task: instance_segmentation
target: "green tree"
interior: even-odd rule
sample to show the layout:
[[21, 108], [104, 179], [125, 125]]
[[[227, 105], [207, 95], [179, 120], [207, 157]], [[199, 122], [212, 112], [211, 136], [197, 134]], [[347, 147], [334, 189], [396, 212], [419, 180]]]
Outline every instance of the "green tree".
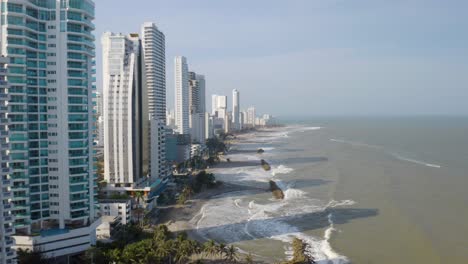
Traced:
[[143, 208], [138, 208], [140, 207], [133, 209], [133, 213], [137, 215], [137, 222], [141, 227], [143, 222], [142, 220], [145, 213], [145, 209]]
[[99, 247], [92, 246], [92, 247], [85, 251], [85, 258], [86, 262], [91, 264], [104, 263], [109, 263], [110, 259], [109, 258], [102, 249], [98, 248]]
[[38, 249], [31, 250], [27, 249], [23, 249], [19, 248], [17, 252], [17, 259], [19, 264], [45, 264], [50, 263], [48, 259], [43, 256], [39, 251]]
[[170, 240], [168, 241], [164, 241], [159, 243], [156, 249], [156, 254], [161, 260], [166, 262], [168, 263], [172, 263], [173, 256], [175, 248], [173, 241], [174, 240]]
[[214, 256], [216, 255], [218, 251], [216, 242], [215, 241], [211, 239], [203, 244], [203, 250], [207, 255], [208, 256]]
[[115, 263], [119, 264], [122, 263], [123, 259], [122, 257], [122, 253], [120, 249], [116, 248], [117, 249], [111, 249], [106, 253], [106, 257], [111, 261], [108, 263]]
[[222, 258], [224, 254], [225, 254], [227, 249], [226, 244], [222, 243], [219, 243], [217, 246], [217, 254]]
[[192, 187], [191, 187], [187, 185], [183, 188], [182, 193], [187, 199], [191, 199], [190, 198], [193, 193], [193, 191]]
[[235, 246], [231, 245], [225, 249], [225, 259], [233, 262], [237, 261], [238, 257], [237, 253], [238, 249]]
[[134, 198], [136, 198], [136, 202], [138, 207], [140, 207], [140, 201], [143, 200], [144, 196], [144, 192], [142, 191], [136, 191], [134, 194]]
[[245, 256], [244, 262], [247, 264], [254, 264], [254, 262], [253, 257], [251, 253], [249, 253], [249, 254]]
[[167, 226], [165, 225], [158, 225], [158, 226], [154, 228], [153, 237], [153, 239], [156, 243], [163, 242], [169, 239], [170, 237], [170, 231], [169, 231]]

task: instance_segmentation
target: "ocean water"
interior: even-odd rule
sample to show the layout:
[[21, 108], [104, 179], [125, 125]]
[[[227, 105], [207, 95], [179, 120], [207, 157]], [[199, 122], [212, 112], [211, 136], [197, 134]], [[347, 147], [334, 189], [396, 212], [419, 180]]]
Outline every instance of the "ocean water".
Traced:
[[[321, 264], [356, 263], [468, 263], [468, 166], [468, 118], [326, 118], [320, 119], [291, 121], [287, 127], [252, 134], [233, 147], [229, 157], [237, 167], [214, 169], [217, 179], [251, 187], [247, 191], [227, 193], [209, 201], [192, 220], [200, 235], [227, 243], [232, 243], [244, 252], [252, 252], [259, 258], [270, 263], [291, 257], [291, 240], [297, 236], [308, 243], [308, 252]], [[270, 192], [266, 192], [269, 180], [275, 180], [285, 194], [285, 200], [274, 200]], [[259, 165], [259, 159], [266, 159], [272, 166], [272, 171], [266, 172]], [[264, 148], [265, 154], [255, 154], [258, 148]]]

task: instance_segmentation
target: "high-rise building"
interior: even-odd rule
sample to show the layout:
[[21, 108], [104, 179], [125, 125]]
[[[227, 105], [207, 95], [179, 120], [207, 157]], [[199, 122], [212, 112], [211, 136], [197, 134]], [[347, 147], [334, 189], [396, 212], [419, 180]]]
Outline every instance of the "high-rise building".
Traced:
[[16, 247], [33, 249], [40, 245], [40, 251], [49, 256], [58, 256], [75, 253], [87, 249], [93, 241], [93, 223], [96, 215], [95, 198], [97, 188], [94, 165], [93, 142], [93, 128], [94, 118], [92, 110], [94, 63], [94, 2], [90, 0], [47, 0], [37, 1], [9, 0], [2, 2], [2, 17], [0, 30], [1, 48], [2, 55], [9, 57], [7, 80], [9, 84], [8, 119], [12, 195], [14, 205], [12, 211], [15, 216], [15, 235]]
[[147, 178], [142, 174], [141, 151], [140, 146], [142, 138], [140, 109], [141, 103], [141, 83], [139, 62], [140, 60], [140, 41], [137, 34], [132, 34], [128, 36], [106, 32], [102, 36], [103, 58], [103, 74], [104, 116], [104, 160], [104, 179], [111, 185], [119, 184], [131, 186], [139, 183], [143, 179]]
[[225, 117], [224, 122], [224, 131], [226, 134], [231, 132], [232, 130], [232, 112], [228, 112]]
[[240, 94], [238, 90], [234, 89], [233, 92], [233, 101], [232, 118], [233, 128], [234, 130], [238, 130], [241, 128], [240, 115]]
[[165, 149], [166, 112], [165, 61], [165, 44], [164, 35], [153, 22], [143, 23], [141, 36], [134, 33], [127, 36], [121, 34], [105, 33], [102, 40], [103, 48], [103, 74], [104, 100], [105, 132], [105, 179], [109, 182], [108, 190], [121, 192], [135, 190], [152, 184], [158, 178], [167, 176], [167, 167]]
[[212, 95], [212, 114], [218, 118], [219, 118], [224, 120], [226, 116], [227, 112], [227, 96], [216, 95]]
[[4, 66], [8, 63], [7, 57], [0, 57], [0, 175], [1, 179], [0, 184], [0, 199], [1, 203], [0, 210], [0, 264], [13, 263], [16, 256], [15, 252], [11, 248], [14, 243], [13, 239], [11, 237], [14, 233], [14, 219], [12, 213], [12, 208], [11, 175], [12, 171], [9, 164], [10, 158], [9, 152], [10, 146], [8, 139], [8, 121], [7, 117], [8, 103], [7, 105], [8, 97], [8, 86], [6, 80], [7, 71]]
[[205, 112], [206, 107], [205, 102], [205, 78], [203, 75], [197, 74], [194, 72], [189, 72], [189, 107], [190, 113], [196, 113]]
[[147, 98], [147, 102], [143, 101], [143, 105], [148, 105], [148, 109], [144, 109], [144, 115], [155, 117], [163, 123], [166, 123], [166, 90], [165, 45], [165, 35], [157, 27], [155, 23], [147, 22], [142, 25], [141, 31], [143, 75], [143, 92], [142, 96]]
[[206, 110], [205, 101], [205, 79], [203, 75], [196, 74], [195, 72], [189, 72], [189, 111], [190, 109], [189, 120], [190, 131], [191, 137], [193, 142], [200, 143], [205, 143], [205, 108]]
[[[166, 86], [165, 35], [157, 27], [155, 23], [147, 22], [142, 25], [141, 33], [142, 53], [142, 94], [141, 92], [142, 102], [141, 112], [142, 120], [142, 130], [145, 136], [141, 140], [142, 152], [143, 175], [155, 175], [151, 171], [152, 167], [160, 172], [162, 168], [156, 166], [165, 166], [165, 144], [159, 144], [158, 152], [158, 156], [151, 156], [151, 153], [157, 153], [150, 149], [155, 146], [150, 145], [156, 140], [154, 137], [160, 138], [164, 142], [164, 135], [160, 135], [158, 131], [154, 131], [154, 136], [151, 131], [151, 127], [156, 127], [166, 124]], [[152, 125], [153, 119], [156, 119], [157, 126]], [[161, 177], [165, 177], [165, 171]], [[151, 165], [151, 163], [160, 165]]]
[[255, 127], [256, 121], [256, 111], [254, 107], [250, 107], [247, 109], [246, 124], [252, 127]]
[[205, 115], [205, 139], [208, 139], [213, 137], [214, 135], [214, 130], [213, 117], [209, 114], [211, 113], [206, 112]]
[[240, 112], [239, 117], [239, 130], [243, 130], [245, 125], [245, 112], [241, 111], [243, 112]]
[[190, 134], [189, 119], [189, 98], [190, 94], [189, 89], [189, 75], [187, 61], [185, 57], [181, 56], [177, 56], [175, 59], [175, 106], [176, 128], [176, 132], [180, 134]]

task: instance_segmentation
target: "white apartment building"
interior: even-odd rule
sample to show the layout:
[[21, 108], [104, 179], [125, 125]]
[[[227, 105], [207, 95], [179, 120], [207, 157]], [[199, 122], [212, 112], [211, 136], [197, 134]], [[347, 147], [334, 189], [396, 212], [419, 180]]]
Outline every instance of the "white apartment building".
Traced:
[[[142, 149], [142, 153], [143, 175], [150, 175], [155, 174], [151, 170], [151, 153], [153, 152], [151, 142], [152, 138], [154, 138], [151, 134], [151, 120], [156, 119], [159, 124], [166, 125], [166, 72], [165, 49], [165, 36], [163, 32], [159, 30], [155, 23], [149, 22], [145, 22], [141, 28], [142, 58], [142, 100], [141, 114], [142, 120], [142, 129], [144, 136], [141, 143]], [[165, 134], [154, 136], [162, 139], [159, 143], [157, 151], [159, 157], [165, 155], [165, 145], [161, 142], [164, 141]], [[160, 166], [157, 170], [162, 172], [161, 177], [166, 177], [167, 164], [161, 161]]]
[[256, 121], [256, 111], [254, 107], [249, 107], [247, 110], [246, 123], [248, 126], [255, 127]]
[[176, 132], [180, 134], [190, 134], [189, 119], [189, 99], [190, 95], [189, 86], [189, 75], [187, 61], [185, 57], [181, 56], [177, 56], [175, 59], [175, 108]]
[[140, 150], [142, 135], [141, 129], [140, 108], [141, 104], [140, 99], [141, 86], [139, 60], [140, 43], [138, 35], [132, 35], [126, 36], [122, 34], [116, 34], [109, 32], [105, 32], [102, 37], [103, 59], [103, 85], [104, 105], [103, 109], [105, 118], [104, 119], [104, 178], [109, 184], [130, 186], [137, 184], [146, 176], [142, 174], [141, 155], [142, 151]]
[[91, 228], [97, 214], [95, 197], [97, 187], [93, 160], [93, 125], [95, 121], [92, 108], [94, 64], [95, 51], [93, 31], [94, 2], [90, 0], [49, 0], [37, 1], [15, 0], [2, 0], [2, 19], [0, 25], [1, 54], [9, 58], [7, 69], [7, 80], [9, 84], [8, 112], [10, 182], [12, 190], [12, 196], [16, 247], [32, 249], [41, 244], [40, 250], [49, 256], [57, 256], [76, 253], [87, 249], [95, 241]]
[[118, 200], [108, 199], [104, 199], [99, 201], [100, 215], [103, 216], [116, 216], [120, 218], [119, 220], [121, 224], [126, 225], [124, 224], [129, 224], [131, 220], [131, 200]]
[[104, 158], [105, 162], [105, 178], [109, 184], [106, 190], [122, 192], [151, 185], [156, 178], [166, 177], [168, 170], [165, 157], [166, 94], [165, 79], [165, 38], [163, 33], [158, 29], [154, 23], [147, 22], [142, 25], [141, 35], [134, 33], [128, 35], [109, 33], [105, 33], [102, 38], [103, 52], [103, 86], [104, 90], [105, 142]]
[[212, 95], [212, 114], [218, 118], [219, 118], [224, 120], [226, 116], [227, 112], [227, 96], [216, 95]]

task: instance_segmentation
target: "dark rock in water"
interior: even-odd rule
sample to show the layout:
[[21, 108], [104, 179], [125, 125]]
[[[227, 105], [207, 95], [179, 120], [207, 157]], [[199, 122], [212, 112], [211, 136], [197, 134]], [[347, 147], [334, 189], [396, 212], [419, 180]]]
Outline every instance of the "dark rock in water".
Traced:
[[260, 154], [264, 153], [265, 151], [264, 150], [260, 148], [260, 149], [257, 150], [257, 153]]
[[271, 165], [270, 167], [269, 163], [262, 159], [261, 161], [261, 165], [265, 171], [270, 171], [271, 169]]
[[270, 180], [269, 182], [270, 186], [270, 190], [272, 193], [274, 198], [279, 199], [284, 199], [284, 194], [283, 192], [274, 181]]

